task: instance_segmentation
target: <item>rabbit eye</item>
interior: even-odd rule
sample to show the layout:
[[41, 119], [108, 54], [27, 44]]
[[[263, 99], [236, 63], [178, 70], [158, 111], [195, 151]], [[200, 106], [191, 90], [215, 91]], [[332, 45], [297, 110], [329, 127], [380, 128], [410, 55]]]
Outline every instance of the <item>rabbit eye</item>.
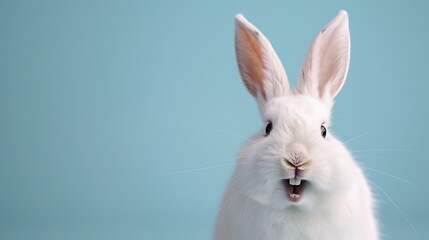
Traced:
[[273, 122], [269, 121], [265, 129], [266, 136], [268, 136], [272, 130], [272, 126], [273, 128], [272, 124], [272, 123]]
[[327, 133], [327, 131], [324, 125], [321, 125], [321, 134], [323, 138], [325, 138]]

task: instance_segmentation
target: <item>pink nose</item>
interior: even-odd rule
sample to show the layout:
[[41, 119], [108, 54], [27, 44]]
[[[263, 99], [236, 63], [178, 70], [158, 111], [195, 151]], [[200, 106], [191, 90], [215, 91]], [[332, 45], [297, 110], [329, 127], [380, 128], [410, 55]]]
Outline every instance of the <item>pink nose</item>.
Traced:
[[310, 161], [310, 159], [309, 154], [305, 145], [298, 142], [294, 142], [294, 143], [289, 144], [286, 149], [287, 149], [287, 154], [285, 157], [286, 163], [298, 168]]
[[304, 172], [310, 168], [312, 162], [310, 158], [307, 157], [307, 155], [301, 152], [294, 152], [293, 154], [292, 152], [288, 158], [283, 158], [283, 161], [286, 167], [287, 168], [293, 171], [294, 171], [295, 176], [300, 177]]

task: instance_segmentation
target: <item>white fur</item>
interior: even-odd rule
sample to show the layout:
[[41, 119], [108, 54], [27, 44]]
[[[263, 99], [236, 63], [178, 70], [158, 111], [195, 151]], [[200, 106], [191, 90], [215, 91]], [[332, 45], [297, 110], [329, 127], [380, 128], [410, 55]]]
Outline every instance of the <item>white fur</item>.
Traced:
[[[237, 28], [241, 31], [236, 36], [237, 60], [241, 71], [255, 67], [253, 59], [245, 58], [258, 56], [251, 52], [256, 48], [246, 41], [250, 39], [242, 29], [245, 29], [257, 39], [263, 54], [264, 64], [255, 64], [263, 67], [264, 77], [262, 87], [255, 82], [255, 77], [247, 72], [241, 73], [257, 92], [256, 97], [264, 124], [261, 130], [248, 140], [239, 153], [235, 170], [226, 189], [217, 217], [214, 240], [281, 240], [305, 239], [312, 240], [378, 240], [377, 225], [373, 210], [373, 200], [370, 189], [363, 173], [343, 144], [328, 132], [326, 138], [322, 137], [320, 131], [321, 123], [328, 127], [333, 99], [344, 83], [348, 68], [350, 48], [347, 13], [341, 10], [337, 17], [328, 24], [316, 37], [311, 46], [303, 65], [305, 78], [299, 77], [296, 91], [290, 91], [285, 72], [274, 51], [265, 36], [245, 19], [241, 14], [236, 17]], [[299, 202], [295, 203], [289, 201], [280, 180], [294, 177], [294, 172], [289, 170], [283, 159], [298, 153], [311, 160], [311, 166], [303, 172], [302, 178], [309, 182]], [[269, 120], [274, 124], [270, 135], [265, 136], [265, 125]], [[335, 44], [327, 44], [322, 41], [334, 41]], [[274, 90], [275, 86], [281, 86], [281, 91]]]

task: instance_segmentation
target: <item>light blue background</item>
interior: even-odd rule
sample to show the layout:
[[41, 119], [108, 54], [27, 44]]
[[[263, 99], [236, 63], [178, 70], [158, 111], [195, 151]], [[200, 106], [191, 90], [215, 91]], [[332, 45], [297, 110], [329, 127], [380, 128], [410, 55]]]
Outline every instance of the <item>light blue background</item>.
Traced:
[[429, 234], [428, 150], [429, 122], [428, 68], [429, 40], [429, 3], [424, 1], [224, 1], [0, 1], [0, 239], [210, 239], [215, 215], [224, 187], [233, 168], [234, 156], [244, 140], [262, 126], [253, 100], [242, 84], [236, 68], [233, 43], [235, 13], [241, 12], [270, 39], [286, 67], [290, 79], [295, 79], [308, 45], [316, 32], [342, 9], [349, 11], [352, 45], [351, 65], [347, 82], [336, 102], [333, 131], [347, 144], [367, 173], [378, 199], [378, 211], [384, 239], [425, 239]]

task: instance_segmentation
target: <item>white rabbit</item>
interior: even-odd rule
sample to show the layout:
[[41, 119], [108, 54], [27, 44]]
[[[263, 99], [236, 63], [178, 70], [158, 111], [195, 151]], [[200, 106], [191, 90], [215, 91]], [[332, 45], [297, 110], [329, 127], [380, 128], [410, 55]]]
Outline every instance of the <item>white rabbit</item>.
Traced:
[[239, 153], [234, 173], [229, 182], [217, 215], [214, 240], [291, 240], [298, 239], [321, 240], [374, 240], [379, 238], [377, 223], [374, 213], [374, 203], [371, 191], [365, 176], [343, 144], [329, 133], [330, 114], [334, 98], [343, 86], [348, 70], [350, 55], [350, 42], [347, 11], [342, 11], [319, 32], [312, 42], [299, 74], [296, 90], [290, 89], [287, 76], [281, 62], [266, 37], [240, 14], [236, 16], [235, 48], [238, 65], [243, 82], [257, 102], [264, 125], [262, 129], [246, 142]]

